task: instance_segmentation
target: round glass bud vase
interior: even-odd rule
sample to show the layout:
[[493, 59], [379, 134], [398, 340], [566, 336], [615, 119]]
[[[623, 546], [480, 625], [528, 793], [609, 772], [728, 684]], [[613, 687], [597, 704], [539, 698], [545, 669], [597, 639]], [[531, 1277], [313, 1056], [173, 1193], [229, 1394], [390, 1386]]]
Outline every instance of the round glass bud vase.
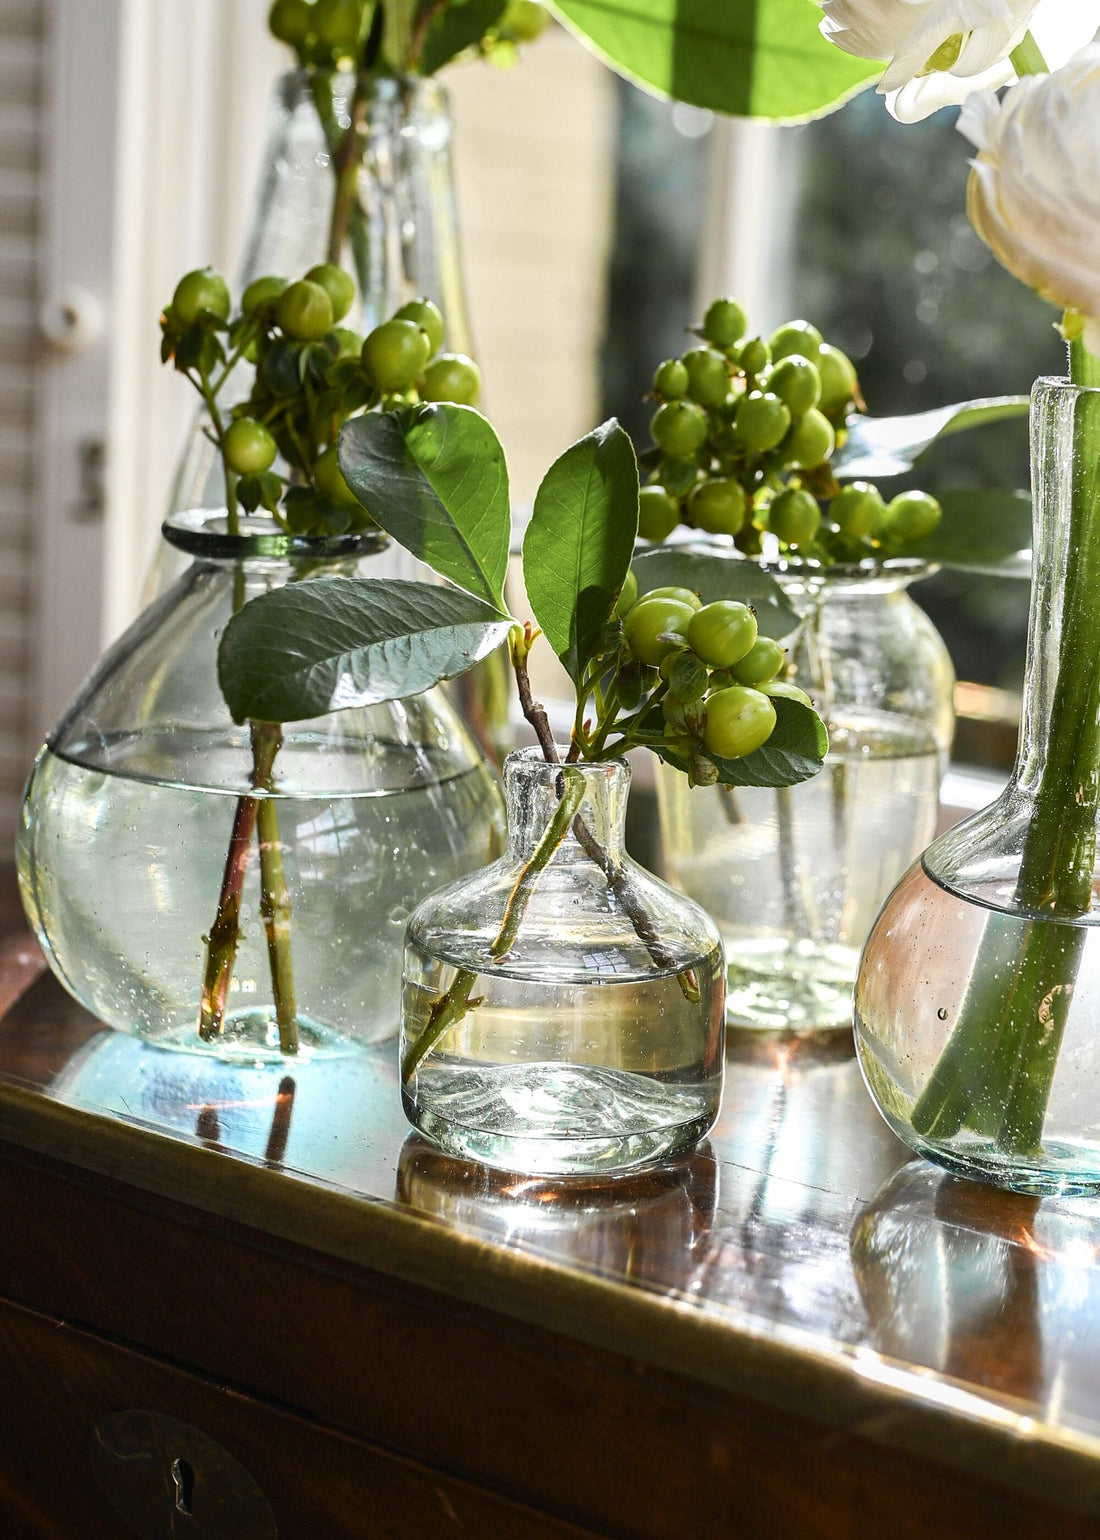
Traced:
[[373, 534], [311, 539], [290, 538], [265, 518], [245, 518], [239, 536], [225, 534], [225, 519], [196, 514], [167, 522], [164, 537], [191, 560], [185, 575], [141, 615], [96, 667], [39, 754], [26, 789], [17, 852], [22, 897], [31, 923], [56, 974], [81, 1003], [111, 1026], [168, 1047], [250, 1060], [340, 1052], [393, 1035], [398, 1025], [403, 932], [409, 913], [424, 894], [500, 851], [503, 826], [500, 791], [468, 733], [442, 691], [284, 726], [233, 723], [215, 673], [218, 640], [233, 611], [249, 598], [288, 581], [325, 574], [366, 575], [385, 538]]
[[907, 592], [908, 584], [931, 570], [924, 564], [896, 559], [873, 571], [849, 568], [814, 574], [787, 568], [775, 574], [802, 621], [789, 647], [787, 678], [810, 694], [830, 733], [830, 750], [822, 771], [810, 781], [788, 788], [690, 788], [682, 775], [661, 765], [657, 778], [666, 875], [707, 910], [720, 926], [727, 958], [727, 1023], [733, 1026], [797, 1032], [850, 1028], [858, 954], [879, 907], [895, 881], [935, 832], [939, 790], [953, 733], [953, 670], [944, 642]]
[[703, 911], [640, 868], [624, 852], [623, 834], [630, 770], [624, 761], [556, 766], [527, 749], [510, 755], [504, 765], [509, 840], [505, 855], [485, 870], [430, 896], [412, 915], [407, 929], [402, 1027], [402, 1081], [405, 1112], [414, 1126], [449, 1152], [515, 1171], [546, 1175], [622, 1169], [687, 1150], [712, 1126], [719, 1108], [723, 1057], [723, 961], [719, 932]]
[[1096, 1113], [1100, 1077], [1100, 920], [1096, 828], [1100, 765], [1100, 495], [1096, 492], [1100, 441], [1100, 391], [1041, 379], [1032, 395], [1033, 582], [1023, 714], [1016, 764], [1004, 795], [936, 840], [898, 883], [866, 942], [856, 992], [857, 1046], [868, 1088], [891, 1128], [917, 1152], [956, 1173], [1034, 1194], [1100, 1191], [1100, 1124]]

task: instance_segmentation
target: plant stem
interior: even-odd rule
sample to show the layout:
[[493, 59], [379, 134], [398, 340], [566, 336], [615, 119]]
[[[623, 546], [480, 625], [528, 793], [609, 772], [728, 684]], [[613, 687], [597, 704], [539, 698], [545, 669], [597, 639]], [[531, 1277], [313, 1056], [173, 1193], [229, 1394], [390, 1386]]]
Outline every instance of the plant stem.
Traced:
[[1010, 54], [1010, 60], [1019, 78], [1031, 74], [1049, 74], [1049, 68], [1032, 34], [1028, 31], [1022, 41]]
[[[259, 845], [261, 898], [260, 909], [265, 928], [274, 1005], [281, 1052], [288, 1055], [297, 1054], [299, 1046], [297, 1011], [291, 952], [291, 902], [282, 862], [282, 849], [279, 834], [277, 804], [270, 795], [260, 799], [256, 820]], [[272, 775], [274, 761], [282, 742], [282, 730], [278, 723], [252, 722], [253, 783], [269, 793], [273, 790]]]
[[357, 75], [350, 107], [350, 121], [333, 156], [333, 169], [336, 181], [326, 260], [338, 265], [348, 236], [352, 211], [356, 204], [362, 130], [366, 112], [366, 95], [370, 79], [364, 71]]
[[251, 843], [256, 826], [258, 799], [244, 795], [237, 802], [215, 919], [206, 940], [206, 957], [198, 1027], [200, 1038], [208, 1042], [223, 1032], [228, 993], [240, 935], [240, 916], [244, 880]]
[[[1071, 496], [1065, 577], [1046, 749], [1027, 826], [1014, 898], [1021, 911], [1040, 916], [1026, 926], [1022, 939], [988, 932], [980, 945], [954, 1030], [912, 1115], [915, 1132], [948, 1139], [965, 1126], [993, 1140], [999, 1153], [1033, 1156], [1040, 1152], [1043, 1122], [1086, 939], [1084, 927], [1053, 923], [1085, 917], [1091, 908], [1100, 776], [1100, 609], [1094, 599], [1100, 588], [1100, 396], [1082, 395], [1076, 402]], [[1100, 386], [1100, 363], [1077, 342], [1070, 350], [1071, 377], [1078, 386]]]

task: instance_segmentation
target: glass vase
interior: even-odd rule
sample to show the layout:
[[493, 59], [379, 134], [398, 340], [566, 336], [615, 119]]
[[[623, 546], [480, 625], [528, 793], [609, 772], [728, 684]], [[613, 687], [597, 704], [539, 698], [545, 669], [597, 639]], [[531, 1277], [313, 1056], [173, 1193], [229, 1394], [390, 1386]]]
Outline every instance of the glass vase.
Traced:
[[830, 732], [830, 752], [816, 778], [790, 788], [690, 788], [684, 776], [663, 765], [657, 777], [666, 876], [714, 917], [723, 936], [727, 963], [727, 1023], [731, 1026], [802, 1032], [851, 1028], [853, 990], [860, 949], [884, 896], [935, 832], [939, 791], [953, 732], [953, 672], [945, 644], [907, 592], [908, 583], [930, 571], [923, 563], [892, 561], [871, 572], [850, 568], [824, 573], [778, 572], [777, 577], [802, 620], [789, 646], [790, 678], [811, 695]]
[[403, 927], [414, 904], [441, 883], [480, 866], [501, 847], [502, 809], [498, 788], [469, 734], [441, 691], [289, 725], [233, 723], [215, 674], [217, 642], [234, 609], [264, 590], [303, 578], [369, 575], [384, 538], [374, 534], [308, 539], [289, 537], [267, 518], [243, 519], [239, 536], [225, 534], [225, 519], [197, 513], [165, 523], [165, 539], [191, 560], [185, 574], [136, 621], [96, 667], [38, 755], [26, 792], [18, 844], [19, 877], [27, 914], [55, 973], [81, 1003], [111, 1026], [164, 1046], [251, 1060], [341, 1052], [394, 1034], [398, 1025]]
[[624, 853], [623, 832], [630, 772], [625, 762], [558, 766], [527, 750], [509, 755], [504, 769], [509, 843], [504, 856], [484, 871], [434, 894], [415, 910], [407, 928], [402, 1026], [402, 1081], [405, 1112], [414, 1126], [449, 1152], [515, 1171], [546, 1175], [621, 1169], [688, 1150], [710, 1128], [719, 1110], [723, 1048], [723, 961], [719, 932], [702, 910], [648, 874]]
[[[334, 148], [350, 125], [356, 81], [354, 73], [295, 71], [277, 82], [255, 209], [237, 281], [239, 291], [254, 278], [270, 273], [295, 279], [326, 258], [344, 265], [356, 278], [356, 299], [341, 324], [365, 333], [413, 297], [428, 296], [439, 305], [445, 320], [445, 348], [472, 353], [460, 246], [451, 152], [452, 126], [447, 92], [434, 79], [380, 78], [372, 81], [361, 112], [360, 153], [351, 213], [344, 233], [332, 231], [335, 196]], [[201, 416], [193, 429], [178, 468], [169, 502], [169, 513], [196, 507], [224, 508], [225, 494], [220, 460], [203, 430]], [[407, 559], [398, 547], [389, 548], [387, 575], [399, 575], [394, 564]], [[240, 365], [241, 393], [246, 393], [250, 365]]]
[[1100, 764], [1100, 608], [1100, 512], [1095, 485], [1100, 445], [1100, 392], [1044, 379], [1031, 397], [1034, 566], [1025, 691], [1018, 755], [1007, 789], [995, 803], [938, 838], [903, 877], [880, 914], [864, 950], [856, 996], [857, 1044], [866, 1081], [882, 1114], [909, 1146], [955, 1173], [1036, 1194], [1100, 1190], [1100, 932], [1096, 898], [1096, 819]]

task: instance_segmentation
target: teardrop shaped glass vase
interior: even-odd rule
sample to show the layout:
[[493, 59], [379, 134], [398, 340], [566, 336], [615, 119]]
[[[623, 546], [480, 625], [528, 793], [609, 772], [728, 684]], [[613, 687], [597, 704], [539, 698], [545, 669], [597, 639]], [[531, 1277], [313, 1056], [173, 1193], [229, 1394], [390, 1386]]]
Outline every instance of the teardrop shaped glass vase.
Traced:
[[305, 575], [369, 575], [385, 539], [375, 534], [304, 540], [288, 536], [266, 518], [245, 518], [240, 536], [228, 536], [222, 518], [196, 514], [166, 523], [164, 537], [191, 560], [184, 575], [134, 623], [97, 666], [37, 757], [25, 797], [17, 852], [24, 906], [54, 971], [76, 998], [109, 1025], [167, 1047], [248, 1059], [341, 1052], [394, 1034], [399, 1020], [402, 941], [406, 919], [418, 900], [441, 883], [480, 866], [499, 846], [503, 821], [499, 787], [443, 691], [272, 729], [233, 723], [215, 674], [217, 642], [238, 602]]

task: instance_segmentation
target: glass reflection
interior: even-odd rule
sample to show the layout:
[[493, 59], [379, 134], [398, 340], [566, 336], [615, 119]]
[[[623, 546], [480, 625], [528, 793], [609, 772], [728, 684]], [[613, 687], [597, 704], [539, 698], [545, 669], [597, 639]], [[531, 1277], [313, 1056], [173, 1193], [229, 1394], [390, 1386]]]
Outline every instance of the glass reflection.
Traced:
[[1041, 1416], [1054, 1420], [1084, 1419], [1100, 1373], [1100, 1214], [1087, 1199], [1040, 1199], [993, 1189], [951, 1176], [921, 1161], [910, 1161], [862, 1210], [851, 1232], [852, 1262], [870, 1324], [872, 1345], [880, 1352], [1036, 1405]]
[[397, 1201], [467, 1233], [609, 1275], [672, 1288], [712, 1224], [717, 1199], [718, 1166], [706, 1141], [690, 1155], [617, 1177], [539, 1178], [507, 1173], [446, 1155], [413, 1133], [402, 1147], [396, 1182]]

